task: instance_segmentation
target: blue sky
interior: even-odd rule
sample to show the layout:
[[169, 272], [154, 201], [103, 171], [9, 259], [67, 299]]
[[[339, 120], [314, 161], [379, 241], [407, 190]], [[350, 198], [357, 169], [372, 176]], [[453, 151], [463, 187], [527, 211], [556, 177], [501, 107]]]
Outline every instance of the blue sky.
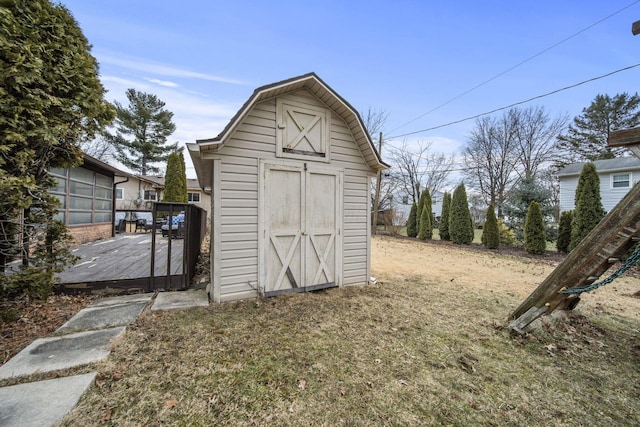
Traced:
[[[257, 87], [313, 71], [361, 112], [371, 108], [388, 112], [385, 135], [393, 136], [429, 128], [498, 108], [614, 71], [640, 62], [640, 37], [631, 35], [631, 23], [640, 19], [640, 0], [518, 2], [514, 1], [384, 1], [336, 0], [258, 1], [70, 0], [60, 0], [76, 17], [100, 64], [101, 79], [108, 92], [106, 99], [126, 104], [125, 90], [130, 87], [157, 95], [173, 113], [177, 129], [168, 142], [192, 142], [217, 135]], [[597, 94], [636, 93], [640, 79], [640, 67], [523, 105], [541, 105], [551, 114], [577, 116]], [[419, 140], [432, 142], [432, 150], [450, 153], [459, 152], [473, 126], [474, 120], [403, 138], [409, 143]], [[627, 6], [624, 10], [477, 89], [424, 116], [429, 111]], [[403, 137], [390, 140], [390, 146], [400, 146]], [[186, 174], [196, 176], [190, 163]]]

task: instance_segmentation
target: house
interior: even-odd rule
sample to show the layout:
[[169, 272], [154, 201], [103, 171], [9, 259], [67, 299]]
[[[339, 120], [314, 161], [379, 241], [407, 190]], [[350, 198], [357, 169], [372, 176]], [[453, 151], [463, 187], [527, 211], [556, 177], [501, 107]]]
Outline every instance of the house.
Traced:
[[[634, 184], [640, 180], [640, 160], [636, 157], [621, 157], [612, 159], [594, 161], [600, 180], [600, 194], [604, 210], [608, 213], [627, 194]], [[559, 179], [560, 189], [559, 197], [560, 203], [560, 212], [567, 211], [575, 209], [575, 194], [580, 174], [585, 163], [577, 163], [568, 165], [556, 173]]]
[[111, 237], [113, 233], [114, 203], [114, 177], [125, 173], [97, 159], [85, 154], [82, 165], [70, 168], [51, 168], [49, 172], [56, 182], [49, 192], [61, 202], [58, 214], [54, 217], [66, 224], [75, 244], [79, 244]]
[[[390, 196], [389, 207], [392, 211], [393, 225], [404, 226], [408, 220], [413, 201], [411, 197], [403, 190], [399, 190]], [[438, 221], [442, 213], [442, 207], [444, 192], [437, 191], [431, 194], [432, 200], [432, 213], [435, 219]]]
[[[116, 176], [116, 188], [115, 192], [116, 206], [116, 210], [151, 210], [153, 202], [162, 201], [164, 186], [164, 177], [151, 176], [147, 175], [133, 175], [122, 173], [124, 174]], [[187, 179], [188, 203], [193, 204], [203, 209], [208, 213], [211, 211], [211, 196], [201, 189], [197, 179]]]
[[212, 217], [211, 284], [208, 289], [211, 298], [218, 302], [334, 286], [365, 285], [370, 277], [370, 217], [369, 193], [371, 181], [378, 171], [388, 168], [377, 153], [357, 111], [314, 73], [257, 88], [218, 136], [187, 145], [194, 164], [201, 188], [212, 188]]

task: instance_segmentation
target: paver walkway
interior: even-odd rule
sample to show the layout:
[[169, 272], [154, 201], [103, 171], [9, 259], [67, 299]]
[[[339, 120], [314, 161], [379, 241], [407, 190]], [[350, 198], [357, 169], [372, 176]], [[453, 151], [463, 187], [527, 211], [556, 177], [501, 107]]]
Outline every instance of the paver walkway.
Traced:
[[[54, 336], [36, 340], [7, 362], [0, 367], [0, 380], [75, 367], [101, 360], [110, 355], [110, 342], [125, 331], [126, 326], [136, 320], [145, 308], [152, 300], [154, 294], [139, 294], [98, 300], [79, 312], [55, 332]], [[88, 374], [31, 382], [0, 388], [0, 426], [48, 426], [59, 422], [75, 406], [82, 395], [93, 383], [97, 373], [93, 372]], [[205, 291], [163, 292], [157, 295], [153, 309], [174, 309], [208, 305], [208, 299]]]

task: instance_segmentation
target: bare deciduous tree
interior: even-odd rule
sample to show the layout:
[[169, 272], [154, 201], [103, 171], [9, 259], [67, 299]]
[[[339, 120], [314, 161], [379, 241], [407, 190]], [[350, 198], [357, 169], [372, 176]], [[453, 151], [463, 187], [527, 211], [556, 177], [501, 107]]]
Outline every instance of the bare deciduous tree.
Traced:
[[388, 117], [389, 113], [384, 110], [377, 110], [370, 107], [368, 109], [362, 116], [363, 123], [367, 130], [369, 134], [373, 139], [377, 138], [378, 134], [384, 130], [384, 126]]
[[567, 115], [560, 115], [552, 119], [545, 111], [543, 107], [536, 106], [525, 109], [511, 109], [507, 114], [509, 120], [513, 122], [515, 140], [518, 147], [518, 173], [521, 178], [528, 179], [535, 177], [539, 170], [550, 165], [557, 156], [557, 138], [565, 128], [569, 119]]
[[102, 136], [97, 135], [94, 139], [83, 141], [81, 144], [81, 148], [84, 153], [92, 157], [107, 163], [115, 159], [116, 152], [114, 146]]
[[424, 186], [429, 189], [430, 194], [433, 197], [444, 188], [450, 184], [449, 178], [455, 164], [455, 160], [453, 155], [447, 155], [443, 153], [434, 152], [432, 153], [428, 153], [425, 160], [426, 168], [424, 175]]
[[476, 120], [476, 124], [468, 138], [463, 154], [465, 163], [468, 168], [464, 173], [470, 180], [470, 186], [479, 190], [487, 204], [493, 204], [499, 217], [502, 217], [502, 207], [508, 190], [513, 184], [517, 176], [516, 169], [519, 154], [516, 148], [515, 137], [516, 130], [509, 111], [499, 118], [483, 117]]
[[409, 196], [413, 203], [417, 203], [420, 195], [421, 187], [427, 168], [426, 160], [431, 143], [418, 141], [414, 150], [410, 149], [406, 141], [403, 141], [402, 146], [398, 148], [392, 148], [390, 151], [390, 157], [392, 165], [392, 176], [397, 180], [399, 188]]

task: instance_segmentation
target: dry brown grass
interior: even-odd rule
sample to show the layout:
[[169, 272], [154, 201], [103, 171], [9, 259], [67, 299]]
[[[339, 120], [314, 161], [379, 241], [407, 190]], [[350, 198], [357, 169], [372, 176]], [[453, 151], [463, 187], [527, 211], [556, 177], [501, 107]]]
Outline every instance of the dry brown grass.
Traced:
[[231, 303], [177, 312], [145, 313], [115, 346], [109, 360], [97, 366], [100, 379], [65, 420], [64, 425], [354, 425], [640, 425], [639, 319], [627, 307], [637, 311], [638, 301], [622, 294], [640, 289], [640, 280], [625, 279], [588, 297], [582, 313], [565, 322], [551, 324], [525, 339], [512, 339], [503, 328], [506, 318], [553, 265], [538, 262], [402, 240], [375, 238], [373, 252], [374, 271], [380, 281], [374, 286], [330, 290], [326, 292]]

